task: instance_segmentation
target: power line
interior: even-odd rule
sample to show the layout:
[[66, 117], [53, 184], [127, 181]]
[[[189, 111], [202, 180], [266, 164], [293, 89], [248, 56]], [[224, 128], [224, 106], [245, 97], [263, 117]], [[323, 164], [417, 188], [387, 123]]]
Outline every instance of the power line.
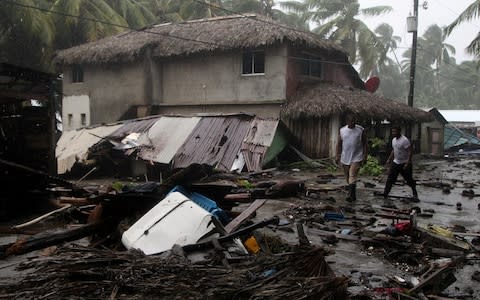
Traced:
[[55, 11], [38, 7], [19, 3], [7, 0], [2, 0], [1, 2], [28, 9], [32, 9], [47, 13], [55, 14], [60, 15], [66, 17], [71, 17], [83, 20], [112, 26], [127, 29], [138, 32], [142, 32], [159, 35], [165, 37], [166, 37], [188, 41], [201, 43], [218, 46], [227, 46], [221, 44], [200, 40], [187, 38], [175, 35], [156, 32], [143, 29], [134, 29], [128, 26], [119, 24], [111, 23], [106, 21], [100, 20], [93, 18], [80, 16], [58, 11]]
[[[462, 14], [455, 11], [449, 7], [444, 4], [444, 3], [439, 0], [436, 0], [439, 4], [447, 9], [454, 14], [456, 18], [457, 18]], [[471, 24], [477, 27], [478, 28], [480, 28], [480, 26], [478, 26], [475, 22], [471, 22], [468, 24]]]
[[310, 31], [307, 31], [303, 30], [293, 27], [284, 25], [278, 22], [272, 22], [264, 19], [254, 18], [253, 19], [251, 15], [242, 14], [244, 13], [237, 12], [221, 7], [216, 6], [210, 3], [198, 0], [193, 0], [193, 1], [203, 5], [207, 6], [227, 12], [234, 15], [238, 15], [255, 20], [255, 21], [260, 22], [282, 28], [290, 30], [299, 32], [305, 34], [312, 35], [323, 39], [322, 37]]
[[[0, 0], [0, 2], [5, 3], [24, 8], [37, 10], [42, 12], [60, 15], [66, 17], [71, 17], [87, 21], [94, 22], [131, 30], [137, 32], [143, 32], [186, 41], [196, 42], [218, 46], [227, 46], [218, 43], [210, 42], [196, 39], [192, 39], [169, 34], [167, 34], [151, 31], [144, 29], [134, 29], [128, 26], [113, 23], [93, 18], [80, 16], [58, 11], [55, 11], [38, 7], [5, 0]], [[264, 19], [252, 18], [251, 16], [236, 12], [198, 0], [194, 0], [195, 2], [238, 15], [257, 21], [271, 25], [307, 34], [313, 35], [321, 39], [321, 37], [313, 33], [287, 26], [274, 22], [270, 22]], [[327, 60], [316, 59], [291, 56], [285, 56], [285, 57], [297, 60], [316, 62], [349, 66], [353, 65], [350, 63], [338, 62]], [[476, 86], [476, 83], [472, 83], [458, 78], [456, 80], [464, 82]], [[391, 49], [400, 68], [402, 68], [396, 56], [395, 52]], [[452, 80], [452, 78], [439, 74], [439, 76]], [[418, 48], [422, 51], [432, 54], [434, 54], [421, 48]], [[426, 70], [432, 70], [423, 66], [419, 66]], [[410, 48], [408, 47], [396, 47], [399, 48]]]
[[[14, 2], [7, 0], [0, 0], [0, 3], [6, 3], [27, 9], [32, 9], [40, 11], [44, 13], [48, 13], [55, 14], [65, 17], [71, 17], [86, 21], [95, 22], [108, 25], [131, 30], [133, 32], [142, 32], [159, 35], [164, 37], [168, 37], [181, 40], [202, 43], [217, 46], [230, 47], [230, 45], [226, 45], [222, 44], [195, 39], [181, 37], [176, 35], [167, 34], [151, 31], [144, 29], [134, 29], [128, 26], [117, 24], [88, 17], [84, 17], [63, 12], [51, 10], [29, 5]], [[350, 66], [353, 66], [348, 62], [338, 62], [329, 60], [309, 59], [299, 57], [295, 57], [283, 56], [285, 57], [294, 59], [299, 60], [306, 60], [331, 64]], [[280, 24], [266, 21], [267, 20], [262, 20], [245, 15], [239, 14], [240, 15], [249, 18], [253, 20], [261, 21], [278, 27], [282, 27], [286, 29], [297, 31], [313, 35], [318, 36], [312, 33], [307, 32], [298, 30], [292, 27], [284, 26]], [[193, 0], [200, 3], [204, 3], [197, 0]], [[183, 25], [180, 23], [174, 23], [177, 25]], [[129, 32], [123, 34], [125, 35], [129, 33]]]

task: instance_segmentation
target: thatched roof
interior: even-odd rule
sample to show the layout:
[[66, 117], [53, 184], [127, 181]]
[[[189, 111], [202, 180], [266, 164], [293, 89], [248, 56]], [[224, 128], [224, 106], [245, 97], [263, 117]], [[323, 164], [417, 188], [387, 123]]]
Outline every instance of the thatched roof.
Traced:
[[429, 121], [433, 119], [429, 113], [394, 100], [385, 98], [379, 95], [362, 90], [343, 86], [332, 83], [323, 82], [312, 85], [304, 85], [288, 100], [281, 113], [283, 117], [293, 119], [315, 117], [326, 117], [337, 114], [341, 114], [352, 113], [358, 116], [369, 118], [374, 120], [407, 121]]
[[126, 32], [89, 43], [63, 50], [57, 52], [56, 63], [61, 64], [97, 64], [124, 61], [132, 61], [144, 54], [150, 48], [153, 57], [167, 57], [236, 49], [244, 49], [261, 47], [283, 42], [289, 42], [295, 45], [326, 51], [333, 51], [342, 54], [344, 60], [347, 61], [346, 54], [340, 46], [332, 42], [320, 39], [316, 35], [289, 27], [262, 16], [251, 14], [196, 20], [180, 23], [170, 23], [157, 25], [143, 30]]

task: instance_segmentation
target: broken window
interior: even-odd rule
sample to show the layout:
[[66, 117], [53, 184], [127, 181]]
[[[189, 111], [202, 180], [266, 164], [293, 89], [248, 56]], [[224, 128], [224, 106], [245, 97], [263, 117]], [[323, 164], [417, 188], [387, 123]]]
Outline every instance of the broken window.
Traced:
[[264, 74], [265, 70], [265, 55], [264, 51], [248, 51], [243, 53], [243, 61], [242, 59], [243, 65], [242, 74], [246, 75], [247, 74]]
[[72, 83], [76, 83], [83, 82], [84, 80], [84, 75], [83, 68], [79, 65], [73, 65], [72, 68]]
[[313, 55], [305, 54], [303, 56], [302, 54], [301, 65], [301, 74], [303, 75], [315, 77], [322, 77], [322, 67], [321, 58]]

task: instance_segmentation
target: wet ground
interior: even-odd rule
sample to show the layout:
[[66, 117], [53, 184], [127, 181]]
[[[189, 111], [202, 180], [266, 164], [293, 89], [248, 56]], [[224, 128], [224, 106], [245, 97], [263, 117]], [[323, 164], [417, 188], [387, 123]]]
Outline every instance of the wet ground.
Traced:
[[[374, 191], [382, 192], [386, 175], [375, 177], [361, 176], [358, 185], [358, 198], [355, 203], [345, 202], [345, 193], [342, 188], [344, 180], [339, 172], [332, 179], [328, 179], [328, 172], [320, 170], [286, 170], [273, 175], [279, 177], [304, 180], [307, 186], [315, 187], [315, 197], [287, 198], [279, 200], [269, 200], [257, 212], [254, 221], [259, 221], [277, 215], [291, 224], [285, 226], [263, 229], [269, 233], [273, 233], [294, 244], [298, 243], [295, 222], [301, 218], [292, 214], [306, 208], [318, 208], [323, 211], [327, 206], [334, 210], [343, 207], [347, 217], [344, 223], [351, 221], [348, 216], [356, 215], [366, 220], [374, 215], [367, 212], [369, 207], [377, 208], [384, 206], [408, 209], [416, 205], [423, 211], [433, 212], [431, 217], [417, 219], [419, 225], [426, 224], [433, 224], [451, 228], [456, 225], [464, 226], [467, 232], [480, 232], [480, 212], [478, 208], [480, 197], [466, 197], [461, 195], [464, 190], [471, 190], [476, 194], [480, 194], [480, 159], [472, 158], [432, 160], [417, 158], [413, 177], [419, 182], [418, 189], [420, 202], [414, 203], [404, 199], [390, 199], [386, 201], [382, 198], [373, 195]], [[336, 274], [349, 276], [350, 282], [349, 292], [356, 294], [378, 287], [394, 287], [389, 277], [397, 276], [409, 280], [415, 268], [387, 260], [381, 247], [366, 247], [357, 241], [341, 240], [336, 243], [324, 242], [324, 236], [318, 233], [318, 226], [306, 215], [301, 222], [305, 223], [305, 232], [312, 244], [326, 247], [334, 253], [326, 258]], [[445, 290], [443, 295], [467, 299], [480, 299], [480, 289], [477, 282], [471, 279], [473, 272], [479, 270], [479, 259], [472, 259], [454, 273], [458, 280]], [[25, 255], [10, 257], [0, 262], [0, 283], [19, 280], [24, 273], [16, 272], [15, 267], [18, 263], [41, 255], [41, 250]], [[392, 221], [376, 217], [377, 221], [372, 225], [361, 230], [376, 232], [386, 228]], [[392, 190], [391, 195], [407, 197], [411, 195], [410, 188], [400, 181]], [[5, 235], [0, 237], [0, 245], [12, 242], [17, 236]], [[243, 204], [234, 209], [240, 211], [246, 208], [250, 204]], [[451, 186], [450, 193], [445, 193], [443, 186]], [[336, 225], [331, 221], [321, 225], [332, 226]], [[457, 203], [461, 203], [462, 210], [457, 210]], [[347, 225], [342, 225], [337, 228], [349, 229]], [[377, 299], [384, 299], [384, 295], [379, 294]]]
[[[418, 181], [418, 190], [420, 202], [414, 203], [405, 199], [390, 199], [386, 201], [381, 197], [372, 195], [374, 191], [382, 192], [387, 175], [375, 177], [362, 176], [359, 180], [358, 187], [358, 198], [356, 202], [350, 203], [344, 200], [346, 194], [343, 190], [323, 192], [318, 193], [320, 199], [312, 199], [302, 200], [295, 198], [280, 200], [270, 200], [261, 208], [257, 212], [256, 220], [260, 220], [275, 214], [279, 215], [288, 220], [290, 216], [284, 213], [293, 207], [324, 207], [328, 205], [335, 207], [340, 207], [344, 206], [353, 209], [358, 214], [367, 207], [377, 208], [381, 206], [395, 207], [399, 209], [408, 209], [414, 206], [420, 207], [422, 211], [432, 212], [433, 216], [424, 218], [417, 217], [418, 226], [430, 224], [438, 225], [448, 228], [458, 225], [463, 226], [469, 232], [480, 232], [480, 212], [478, 208], [480, 197], [471, 198], [462, 196], [462, 190], [471, 189], [476, 194], [480, 194], [480, 159], [463, 158], [459, 160], [430, 160], [417, 158], [413, 177]], [[335, 245], [325, 243], [308, 222], [305, 226], [305, 231], [312, 244], [324, 246], [334, 250], [334, 254], [328, 257], [328, 261], [337, 274], [342, 274], [351, 277], [351, 284], [350, 291], [354, 293], [378, 287], [387, 287], [392, 286], [387, 277], [399, 276], [407, 280], [413, 276], [412, 272], [414, 268], [386, 260], [380, 249], [365, 248], [360, 242], [339, 240]], [[464, 297], [468, 299], [480, 299], [480, 288], [477, 282], [471, 279], [472, 274], [479, 269], [479, 260], [469, 260], [465, 266], [458, 268], [455, 274], [457, 281], [444, 291], [445, 295], [453, 297]], [[325, 177], [323, 171], [309, 172], [300, 171], [288, 174], [293, 179], [305, 180], [313, 185], [317, 179]], [[400, 177], [398, 184], [393, 187], [391, 195], [411, 197], [411, 189], [403, 183]], [[293, 243], [298, 242], [295, 226], [290, 226], [291, 230], [277, 230], [277, 234], [286, 240]], [[390, 224], [391, 220], [378, 218], [377, 222], [364, 229], [378, 232]], [[335, 178], [323, 186], [330, 188], [344, 186], [344, 180], [339, 172]], [[451, 185], [450, 193], [445, 193], [443, 188], [431, 187], [436, 185], [441, 186]], [[457, 211], [457, 203], [462, 203], [462, 209]], [[363, 215], [368, 218], [371, 214], [367, 213]]]

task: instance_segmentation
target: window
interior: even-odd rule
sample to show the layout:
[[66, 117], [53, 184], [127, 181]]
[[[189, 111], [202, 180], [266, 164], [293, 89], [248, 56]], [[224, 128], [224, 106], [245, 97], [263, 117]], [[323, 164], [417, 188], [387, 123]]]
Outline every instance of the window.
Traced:
[[264, 74], [265, 70], [265, 55], [264, 51], [249, 51], [243, 53], [243, 61], [242, 59], [243, 65], [242, 74]]
[[310, 55], [303, 55], [301, 61], [301, 74], [303, 75], [315, 77], [322, 77], [322, 67], [321, 58]]
[[86, 115], [85, 113], [81, 113], [81, 124], [82, 126], [86, 126], [87, 125], [86, 122]]
[[72, 68], [72, 83], [77, 83], [82, 82], [84, 81], [84, 77], [83, 68], [79, 65], [73, 65]]
[[73, 116], [72, 114], [68, 114], [68, 126], [71, 127], [73, 123]]

